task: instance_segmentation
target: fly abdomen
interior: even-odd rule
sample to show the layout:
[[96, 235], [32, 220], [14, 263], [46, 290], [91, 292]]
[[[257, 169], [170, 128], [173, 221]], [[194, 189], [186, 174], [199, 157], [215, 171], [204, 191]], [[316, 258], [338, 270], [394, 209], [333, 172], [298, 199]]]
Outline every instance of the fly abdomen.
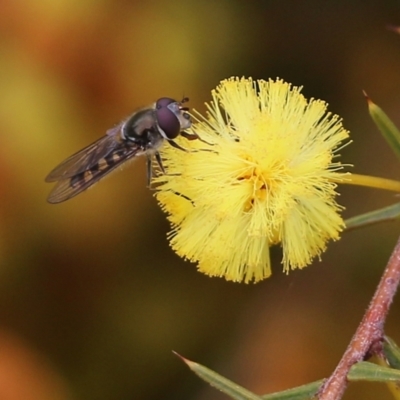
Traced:
[[91, 170], [86, 170], [88, 171], [85, 171], [76, 175], [70, 179], [70, 186], [75, 189], [81, 186], [84, 186], [85, 183], [92, 179], [93, 173]]
[[80, 173], [71, 178], [70, 182], [70, 186], [75, 189], [81, 186], [85, 186], [91, 181], [96, 181], [100, 179], [106, 172], [110, 170], [119, 163], [125, 153], [123, 149], [119, 149], [113, 151], [108, 155], [100, 160], [95, 164], [87, 170]]
[[129, 148], [121, 148], [113, 150], [110, 154], [109, 154], [105, 157], [99, 161], [97, 165], [99, 170], [102, 171], [113, 167], [117, 164], [127, 155], [128, 149]]

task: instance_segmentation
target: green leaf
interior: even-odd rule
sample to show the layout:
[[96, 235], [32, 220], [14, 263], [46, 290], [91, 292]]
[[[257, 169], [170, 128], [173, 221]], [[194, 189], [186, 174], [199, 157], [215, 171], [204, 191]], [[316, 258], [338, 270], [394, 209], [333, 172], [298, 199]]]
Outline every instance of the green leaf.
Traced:
[[314, 398], [317, 392], [324, 381], [325, 380], [320, 380], [315, 382], [307, 384], [291, 389], [262, 396], [262, 400], [306, 400]]
[[400, 349], [392, 339], [388, 337], [385, 337], [384, 340], [383, 347], [383, 351], [387, 361], [389, 365], [393, 368], [400, 370]]
[[360, 362], [354, 365], [353, 365], [347, 377], [349, 381], [363, 381], [386, 382], [400, 382], [400, 370], [393, 369], [388, 367], [379, 366], [379, 365], [368, 362]]
[[323, 380], [318, 381], [291, 389], [266, 395], [260, 396], [253, 393], [231, 381], [212, 370], [202, 365], [189, 360], [176, 353], [174, 353], [185, 362], [192, 371], [202, 379], [207, 382], [212, 386], [216, 388], [230, 397], [237, 400], [305, 400], [313, 398], [322, 384]]
[[400, 218], [400, 203], [396, 203], [396, 204], [370, 212], [363, 214], [350, 218], [345, 221], [346, 226], [346, 230], [348, 230], [370, 225], [382, 222], [394, 221]]
[[371, 99], [364, 93], [366, 97], [368, 102], [368, 106], [370, 115], [378, 128], [382, 134], [397, 156], [400, 158], [400, 132], [394, 124], [381, 108], [371, 101]]
[[262, 400], [262, 398], [242, 387], [224, 377], [220, 375], [208, 368], [184, 358], [176, 353], [182, 360], [183, 360], [194, 373], [207, 382], [212, 386], [224, 393], [233, 399], [238, 400]]

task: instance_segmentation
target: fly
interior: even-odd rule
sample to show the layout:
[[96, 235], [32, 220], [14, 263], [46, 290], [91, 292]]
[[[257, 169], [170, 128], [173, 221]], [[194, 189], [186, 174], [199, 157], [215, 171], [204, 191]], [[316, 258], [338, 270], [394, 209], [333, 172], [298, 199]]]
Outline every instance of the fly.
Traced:
[[93, 143], [68, 158], [51, 171], [46, 178], [46, 182], [57, 182], [47, 199], [49, 203], [59, 203], [72, 198], [90, 187], [121, 165], [131, 159], [143, 155], [147, 157], [147, 184], [150, 185], [152, 174], [152, 162], [154, 157], [161, 171], [165, 174], [159, 150], [165, 140], [171, 145], [178, 149], [186, 151], [173, 140], [180, 135], [190, 140], [200, 139], [197, 134], [184, 131], [191, 127], [192, 122], [189, 113], [189, 108], [183, 105], [190, 99], [184, 97], [180, 102], [173, 99], [164, 97], [159, 99], [149, 107], [138, 110], [119, 124], [107, 131], [105, 135]]

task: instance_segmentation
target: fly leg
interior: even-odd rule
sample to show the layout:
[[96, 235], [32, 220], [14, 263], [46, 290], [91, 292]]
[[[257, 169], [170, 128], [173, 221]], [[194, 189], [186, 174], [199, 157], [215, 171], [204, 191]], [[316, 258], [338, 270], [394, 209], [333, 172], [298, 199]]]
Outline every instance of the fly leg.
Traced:
[[202, 142], [212, 146], [213, 144], [206, 141], [201, 138], [198, 134], [194, 133], [189, 133], [185, 131], [181, 131], [180, 135], [184, 137], [188, 140], [198, 140]]
[[182, 147], [174, 141], [172, 139], [168, 139], [168, 143], [174, 147], [180, 150], [187, 152], [188, 150]]
[[[153, 169], [152, 156], [148, 154], [147, 159], [147, 165], [146, 163], [147, 171], [147, 187], [151, 189], [151, 180], [153, 176]], [[162, 173], [165, 174], [166, 172], [163, 165], [161, 157], [159, 153], [159, 152], [154, 153], [158, 165]]]

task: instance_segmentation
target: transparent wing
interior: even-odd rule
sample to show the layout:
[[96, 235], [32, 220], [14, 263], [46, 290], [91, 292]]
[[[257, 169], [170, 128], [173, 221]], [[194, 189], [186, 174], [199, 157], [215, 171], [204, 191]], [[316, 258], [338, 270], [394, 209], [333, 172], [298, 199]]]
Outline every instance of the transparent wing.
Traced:
[[76, 176], [78, 174], [88, 170], [95, 165], [102, 159], [106, 157], [119, 147], [121, 146], [122, 140], [120, 133], [123, 123], [122, 123], [117, 126], [107, 131], [107, 134], [95, 142], [69, 157], [51, 171], [45, 179], [46, 182], [52, 182], [62, 180]]
[[67, 200], [77, 195], [96, 183], [101, 179], [128, 160], [136, 156], [144, 154], [144, 151], [138, 146], [132, 146], [128, 147], [124, 145], [120, 145], [120, 147], [115, 149], [105, 157], [99, 160], [92, 167], [78, 173], [71, 177], [59, 180], [49, 195], [47, 199], [49, 203], [59, 203]]

